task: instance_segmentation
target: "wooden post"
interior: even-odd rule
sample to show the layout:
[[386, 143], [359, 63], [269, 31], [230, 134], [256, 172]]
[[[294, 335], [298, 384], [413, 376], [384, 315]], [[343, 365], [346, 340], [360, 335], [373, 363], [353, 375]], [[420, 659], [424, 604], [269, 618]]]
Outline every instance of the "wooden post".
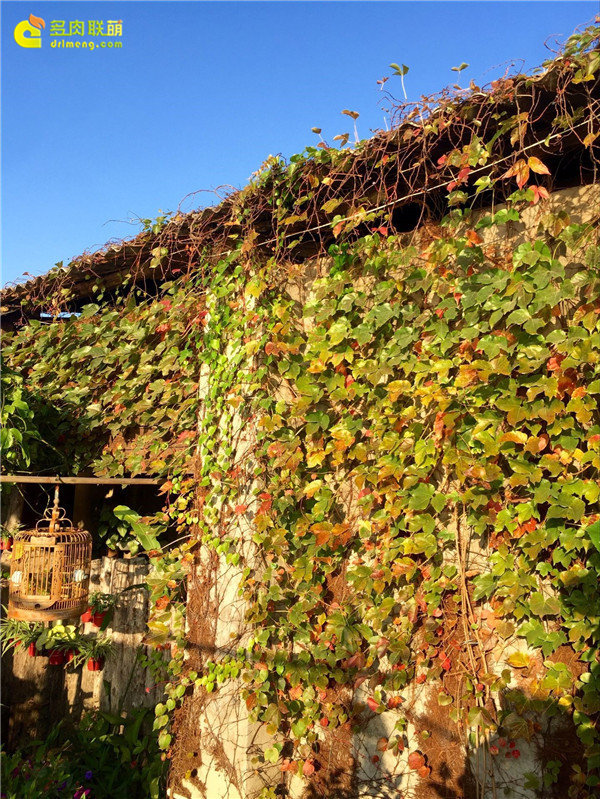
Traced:
[[2, 516], [4, 525], [10, 532], [14, 532], [20, 525], [23, 510], [24, 500], [23, 490], [16, 485], [11, 485], [6, 506], [3, 501]]

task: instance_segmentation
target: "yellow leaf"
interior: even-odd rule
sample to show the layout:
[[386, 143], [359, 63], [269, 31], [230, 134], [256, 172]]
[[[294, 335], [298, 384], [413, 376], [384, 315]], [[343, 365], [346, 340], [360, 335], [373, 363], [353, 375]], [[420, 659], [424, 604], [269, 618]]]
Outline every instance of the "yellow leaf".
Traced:
[[507, 662], [512, 666], [516, 668], [526, 668], [530, 663], [530, 656], [522, 652], [514, 652], [508, 657]]
[[536, 157], [533, 156], [528, 158], [528, 165], [531, 170], [536, 173], [549, 175], [550, 173], [549, 169], [544, 165], [542, 161]]
[[307, 465], [310, 469], [321, 465], [326, 456], [326, 452], [323, 450], [316, 450], [308, 454], [307, 459]]
[[502, 435], [500, 439], [500, 443], [510, 442], [517, 444], [523, 444], [527, 442], [528, 438], [527, 434], [517, 431], [511, 431]]
[[304, 489], [304, 493], [306, 497], [311, 498], [319, 491], [323, 484], [323, 480], [314, 480], [309, 483]]

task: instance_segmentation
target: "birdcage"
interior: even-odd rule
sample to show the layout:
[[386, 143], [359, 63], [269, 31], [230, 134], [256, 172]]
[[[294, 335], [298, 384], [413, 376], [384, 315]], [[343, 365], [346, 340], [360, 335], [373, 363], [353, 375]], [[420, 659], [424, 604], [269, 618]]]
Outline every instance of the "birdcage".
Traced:
[[86, 610], [88, 597], [92, 542], [90, 534], [86, 531], [74, 529], [63, 509], [58, 507], [58, 488], [52, 510], [48, 509], [34, 530], [19, 531], [14, 537], [10, 572], [8, 617], [28, 621], [48, 621], [78, 617]]

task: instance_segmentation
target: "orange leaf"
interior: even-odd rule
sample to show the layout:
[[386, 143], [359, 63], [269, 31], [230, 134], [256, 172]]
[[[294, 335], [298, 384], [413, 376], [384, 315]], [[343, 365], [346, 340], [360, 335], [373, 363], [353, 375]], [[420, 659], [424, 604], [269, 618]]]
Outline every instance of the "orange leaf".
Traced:
[[528, 164], [524, 159], [520, 159], [502, 176], [503, 178], [516, 177], [518, 187], [521, 188], [525, 185], [529, 177], [529, 173], [530, 169]]
[[474, 246], [482, 243], [482, 239], [475, 230], [470, 230], [466, 232], [466, 237], [469, 243]]

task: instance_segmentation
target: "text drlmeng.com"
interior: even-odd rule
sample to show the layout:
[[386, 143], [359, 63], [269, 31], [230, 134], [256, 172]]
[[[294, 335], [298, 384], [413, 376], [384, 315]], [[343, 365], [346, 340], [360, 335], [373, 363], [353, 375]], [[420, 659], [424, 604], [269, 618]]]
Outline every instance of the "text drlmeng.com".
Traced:
[[101, 42], [81, 40], [71, 41], [52, 39], [50, 46], [52, 48], [86, 49], [93, 50], [99, 48], [103, 49], [110, 48], [118, 49], [122, 47], [122, 41], [101, 41]]

